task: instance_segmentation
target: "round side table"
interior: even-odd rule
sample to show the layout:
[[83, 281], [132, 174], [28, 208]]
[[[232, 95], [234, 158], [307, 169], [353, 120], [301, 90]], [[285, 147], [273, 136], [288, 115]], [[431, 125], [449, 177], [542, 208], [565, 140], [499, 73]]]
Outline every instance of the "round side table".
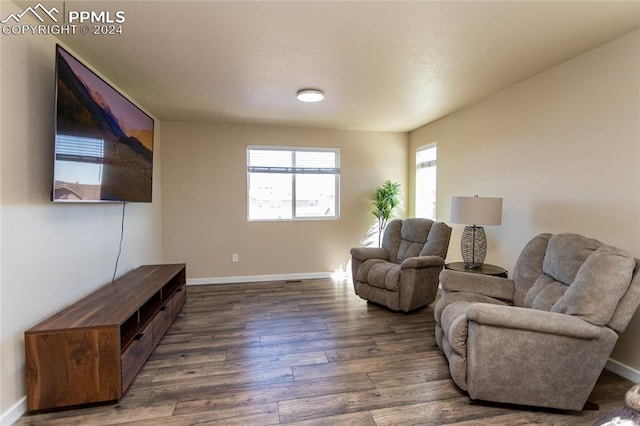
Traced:
[[507, 271], [503, 268], [498, 266], [484, 263], [481, 267], [472, 269], [465, 267], [464, 262], [453, 262], [445, 264], [445, 269], [448, 269], [460, 272], [474, 273], [479, 274], [495, 276], [506, 278], [508, 277]]

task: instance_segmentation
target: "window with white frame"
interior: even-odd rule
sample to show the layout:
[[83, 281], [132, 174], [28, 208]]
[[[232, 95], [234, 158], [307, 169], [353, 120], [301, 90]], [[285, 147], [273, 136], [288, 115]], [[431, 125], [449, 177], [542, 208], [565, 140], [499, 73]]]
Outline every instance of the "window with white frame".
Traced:
[[417, 149], [416, 154], [416, 179], [415, 186], [416, 190], [415, 199], [415, 214], [419, 217], [425, 217], [434, 220], [436, 219], [436, 182], [437, 148], [434, 144]]
[[251, 146], [247, 147], [247, 197], [248, 221], [271, 220], [337, 219], [339, 214], [340, 154], [339, 149], [321, 148]]

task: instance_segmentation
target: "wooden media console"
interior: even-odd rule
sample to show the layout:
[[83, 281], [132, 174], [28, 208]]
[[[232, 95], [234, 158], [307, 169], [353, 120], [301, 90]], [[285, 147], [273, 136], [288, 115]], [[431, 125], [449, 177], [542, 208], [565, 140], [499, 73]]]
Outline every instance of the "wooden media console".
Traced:
[[25, 332], [27, 410], [32, 411], [116, 400], [123, 395], [140, 369], [182, 309], [186, 301], [186, 264], [173, 264], [169, 265], [144, 265], [130, 272], [115, 281], [100, 288]]

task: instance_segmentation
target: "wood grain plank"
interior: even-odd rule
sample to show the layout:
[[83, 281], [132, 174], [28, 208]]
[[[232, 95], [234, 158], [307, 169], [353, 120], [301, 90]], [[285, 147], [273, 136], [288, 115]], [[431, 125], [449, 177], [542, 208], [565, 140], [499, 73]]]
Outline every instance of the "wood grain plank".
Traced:
[[337, 425], [372, 426], [376, 426], [376, 423], [369, 412], [357, 412], [342, 415], [328, 416], [320, 418], [286, 423], [290, 426], [318, 426]]
[[327, 364], [317, 364], [293, 367], [293, 373], [297, 380], [304, 380], [314, 378], [320, 378], [346, 374], [356, 371], [368, 373], [396, 368], [400, 366], [408, 367], [423, 366], [428, 362], [424, 353], [418, 353], [416, 354], [405, 354], [367, 358], [329, 363]]
[[161, 368], [157, 370], [155, 379], [152, 381], [158, 381], [173, 380], [234, 373], [242, 374], [255, 370], [263, 370], [288, 368], [292, 366], [311, 365], [328, 362], [324, 352], [303, 352], [279, 356], [255, 358], [243, 359], [238, 359], [230, 361], [225, 361], [198, 363], [186, 364], [182, 366], [174, 366]]
[[318, 397], [300, 398], [294, 400], [280, 401], [279, 406], [281, 421], [286, 422], [317, 418], [339, 414], [343, 414], [361, 411], [369, 411], [388, 407], [412, 405], [418, 403], [441, 400], [460, 396], [460, 392], [450, 380], [442, 380], [441, 381], [421, 383], [395, 387], [381, 388], [365, 391], [342, 393], [342, 394]]
[[[279, 424], [278, 408], [276, 403], [268, 404], [256, 404], [233, 407], [233, 408], [174, 415], [165, 419], [153, 419], [153, 425], [161, 424], [170, 425], [221, 425], [225, 426], [230, 425], [270, 425]], [[124, 423], [127, 425], [141, 425], [148, 426], [151, 422], [145, 420], [136, 422]]]
[[340, 393], [374, 389], [374, 385], [365, 374], [353, 374], [333, 380], [318, 379], [306, 381], [298, 381], [273, 384], [257, 385], [228, 390], [223, 393], [203, 394], [184, 396], [179, 399], [176, 408], [176, 414], [214, 410], [249, 404], [273, 402], [309, 397], [342, 394]]

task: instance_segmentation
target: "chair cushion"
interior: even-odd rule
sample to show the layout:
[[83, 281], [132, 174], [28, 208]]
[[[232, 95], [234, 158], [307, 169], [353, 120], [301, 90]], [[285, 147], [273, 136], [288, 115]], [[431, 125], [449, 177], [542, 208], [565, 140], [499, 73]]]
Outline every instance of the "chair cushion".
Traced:
[[609, 246], [602, 246], [590, 255], [579, 269], [573, 282], [564, 294], [553, 306], [551, 311], [577, 316], [595, 325], [603, 326], [609, 322], [620, 300], [629, 286], [635, 265], [635, 259], [622, 250]]
[[403, 239], [402, 238], [399, 245], [397, 257], [397, 261], [401, 263], [403, 261], [411, 257], [418, 257], [424, 245], [424, 243], [418, 242], [413, 242]]
[[427, 239], [419, 255], [420, 256], [436, 256], [446, 258], [451, 234], [451, 228], [443, 222], [434, 222], [431, 226]]
[[356, 273], [356, 280], [360, 282], [367, 282], [370, 270], [375, 265], [381, 263], [387, 263], [387, 261], [380, 259], [368, 259], [362, 263]]
[[381, 262], [373, 265], [370, 269], [366, 280], [371, 286], [396, 292], [398, 291], [400, 276], [400, 272], [401, 266], [397, 264], [389, 262]]
[[401, 229], [400, 231], [401, 239], [413, 242], [424, 244], [426, 241], [432, 225], [434, 222], [420, 218], [408, 218], [403, 220]]
[[422, 218], [408, 218], [403, 220], [400, 230], [400, 239], [398, 242], [398, 247], [396, 257], [396, 262], [400, 263], [408, 258], [419, 256], [429, 235], [433, 222]]
[[544, 274], [540, 274], [534, 284], [527, 293], [524, 302], [524, 307], [547, 311], [550, 311], [554, 304], [562, 297], [569, 287]]
[[600, 242], [577, 234], [562, 233], [554, 235], [549, 239], [543, 263], [543, 272], [557, 281], [569, 285], [574, 281], [578, 271], [587, 258], [596, 250], [604, 244]]

